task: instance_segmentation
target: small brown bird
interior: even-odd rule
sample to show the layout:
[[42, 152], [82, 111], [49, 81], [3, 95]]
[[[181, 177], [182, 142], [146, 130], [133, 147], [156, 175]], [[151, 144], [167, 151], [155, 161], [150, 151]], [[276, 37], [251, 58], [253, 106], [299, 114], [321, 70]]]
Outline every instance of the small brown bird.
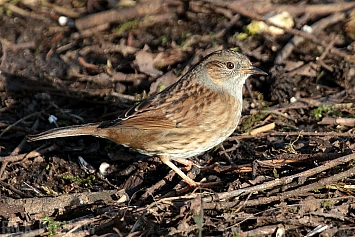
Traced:
[[187, 183], [191, 186], [199, 186], [197, 182], [188, 177], [177, 167], [173, 164], [171, 160], [190, 166], [192, 162], [185, 159], [211, 149], [222, 142], [234, 132], [241, 116], [242, 106], [242, 87], [248, 77], [253, 74], [268, 75], [264, 72], [253, 66], [247, 57], [239, 53], [229, 50], [220, 50], [210, 54], [192, 68], [178, 81], [158, 94], [134, 106], [115, 120], [107, 122], [86, 124], [54, 129], [30, 136], [28, 140], [33, 141], [61, 137], [88, 135], [109, 139], [118, 144], [133, 148], [142, 154], [159, 157], [161, 161], [172, 169]]

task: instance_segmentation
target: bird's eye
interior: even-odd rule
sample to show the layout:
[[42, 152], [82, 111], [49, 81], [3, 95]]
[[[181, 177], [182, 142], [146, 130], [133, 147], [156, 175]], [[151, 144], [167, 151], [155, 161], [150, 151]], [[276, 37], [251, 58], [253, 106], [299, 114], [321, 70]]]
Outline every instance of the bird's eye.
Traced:
[[228, 69], [233, 69], [235, 67], [234, 63], [230, 62], [226, 62], [228, 63], [226, 65]]

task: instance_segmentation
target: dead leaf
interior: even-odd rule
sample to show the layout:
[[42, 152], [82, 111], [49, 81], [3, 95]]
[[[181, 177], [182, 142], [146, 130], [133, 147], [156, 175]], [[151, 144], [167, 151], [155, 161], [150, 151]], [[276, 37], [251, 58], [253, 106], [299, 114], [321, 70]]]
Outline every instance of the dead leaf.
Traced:
[[144, 73], [150, 76], [157, 77], [162, 75], [164, 74], [160, 71], [154, 68], [153, 63], [154, 61], [153, 54], [143, 49], [143, 50], [138, 51], [136, 54], [136, 58], [135, 63], [136, 63], [138, 67], [140, 72]]
[[178, 77], [171, 71], [170, 71], [165, 74], [157, 79], [156, 81], [151, 84], [150, 89], [148, 96], [155, 94], [160, 92], [174, 83], [178, 80]]
[[180, 48], [174, 48], [174, 49], [161, 52], [158, 53], [154, 59], [154, 66], [158, 67], [158, 68], [170, 66], [188, 60], [189, 56], [188, 52]]

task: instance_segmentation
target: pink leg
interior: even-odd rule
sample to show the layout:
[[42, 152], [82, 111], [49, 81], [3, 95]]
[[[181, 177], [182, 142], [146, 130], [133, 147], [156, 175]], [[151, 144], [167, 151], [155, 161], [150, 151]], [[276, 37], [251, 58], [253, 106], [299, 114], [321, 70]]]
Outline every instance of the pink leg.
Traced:
[[193, 165], [198, 166], [196, 167], [201, 168], [193, 162], [187, 159], [175, 158], [171, 158], [171, 160], [173, 160], [181, 164], [185, 165], [187, 170], [189, 171]]
[[[196, 187], [200, 185], [198, 184], [200, 183], [196, 182], [187, 176], [176, 166], [171, 162], [169, 158], [162, 156], [160, 156], [161, 161], [168, 166], [184, 180], [188, 185], [192, 187]], [[187, 162], [187, 163], [184, 162], [189, 160], [184, 160], [183, 162], [185, 163], [179, 162], [183, 159], [176, 160], [175, 158], [174, 160], [185, 165], [186, 164], [188, 163], [190, 167], [191, 169], [191, 167], [194, 163], [190, 161], [192, 163]]]

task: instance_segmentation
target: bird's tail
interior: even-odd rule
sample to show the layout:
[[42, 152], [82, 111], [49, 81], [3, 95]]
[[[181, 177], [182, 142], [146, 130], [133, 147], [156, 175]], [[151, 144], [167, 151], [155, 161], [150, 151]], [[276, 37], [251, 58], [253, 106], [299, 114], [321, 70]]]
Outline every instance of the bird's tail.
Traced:
[[79, 136], [84, 135], [91, 135], [95, 136], [97, 132], [97, 127], [98, 127], [100, 123], [90, 123], [92, 124], [87, 124], [70, 126], [61, 128], [57, 128], [42, 132], [37, 134], [29, 135], [28, 134], [27, 140], [31, 142], [39, 140], [56, 138], [61, 137]]

